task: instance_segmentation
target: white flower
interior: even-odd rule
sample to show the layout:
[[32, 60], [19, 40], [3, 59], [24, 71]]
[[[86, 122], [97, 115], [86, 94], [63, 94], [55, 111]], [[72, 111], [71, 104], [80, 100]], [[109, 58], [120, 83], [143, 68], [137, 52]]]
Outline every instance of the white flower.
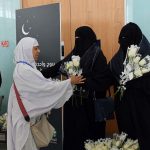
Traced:
[[65, 64], [61, 65], [60, 70], [61, 72], [68, 75], [68, 76], [75, 75], [81, 75], [82, 73], [82, 69], [80, 67], [80, 57], [78, 56], [73, 55], [72, 58], [72, 60], [64, 63]]
[[73, 74], [73, 69], [71, 67], [68, 72], [69, 74]]
[[146, 64], [146, 60], [144, 59], [142, 59], [139, 63], [140, 66], [144, 66]]
[[66, 69], [68, 69], [73, 66], [73, 62], [71, 61], [70, 61], [66, 63]]
[[141, 70], [140, 69], [136, 69], [135, 71], [134, 69], [134, 75], [137, 77], [135, 78], [140, 77], [143, 75], [143, 74]]
[[72, 58], [73, 65], [76, 67], [79, 67], [80, 61], [80, 57], [78, 56], [73, 55]]
[[141, 58], [140, 56], [136, 56], [134, 60], [132, 61], [135, 63], [139, 63], [139, 62]]
[[2, 125], [2, 129], [6, 130], [7, 126], [7, 113], [5, 113], [1, 116], [0, 117], [0, 125]]
[[76, 67], [80, 66], [79, 65], [79, 61], [77, 59], [73, 59], [73, 65]]
[[122, 142], [121, 141], [117, 141], [115, 144], [115, 146], [119, 147], [120, 146]]
[[150, 68], [142, 68], [141, 70], [143, 74], [149, 72], [150, 70]]
[[129, 78], [131, 81], [134, 77], [134, 76], [133, 72], [130, 72], [129, 74]]
[[140, 48], [136, 46], [138, 45], [130, 45], [132, 46], [128, 47], [128, 57], [135, 57], [139, 49]]
[[90, 141], [85, 142], [85, 149], [88, 150], [93, 150], [95, 146], [94, 147], [94, 142], [92, 140], [88, 140]]
[[96, 141], [95, 142], [91, 140], [86, 141], [85, 144], [85, 149], [88, 150], [138, 150], [139, 148], [138, 140], [134, 140], [130, 139], [127, 138], [127, 134], [122, 132], [119, 136], [119, 134], [113, 134], [113, 138], [112, 139], [108, 138], [104, 139], [99, 139]]
[[128, 47], [126, 57], [123, 63], [124, 69], [121, 73], [120, 78], [120, 82], [119, 80], [120, 86], [119, 85], [118, 89], [116, 93], [119, 91], [120, 92], [120, 96], [121, 98], [123, 94], [126, 89], [126, 83], [129, 81], [139, 77], [144, 76], [142, 75], [148, 72], [150, 72], [150, 56], [148, 55], [147, 55], [142, 59], [141, 60], [142, 56], [142, 55], [138, 53], [138, 52], [140, 48], [136, 45], [130, 45], [132, 46]]

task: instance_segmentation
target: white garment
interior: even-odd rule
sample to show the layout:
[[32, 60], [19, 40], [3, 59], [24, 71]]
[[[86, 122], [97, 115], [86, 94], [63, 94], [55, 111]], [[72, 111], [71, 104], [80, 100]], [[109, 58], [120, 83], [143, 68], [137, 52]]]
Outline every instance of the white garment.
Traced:
[[[31, 119], [31, 121], [33, 120], [42, 114], [43, 114], [49, 111], [54, 108], [59, 108], [63, 106], [65, 102], [69, 99], [72, 94], [73, 90], [70, 80], [70, 79], [63, 81], [54, 81], [50, 79], [45, 79], [41, 73], [36, 69], [34, 60], [32, 60], [33, 58], [32, 53], [30, 53], [35, 42], [35, 39], [27, 37], [27, 38], [22, 39], [18, 44], [15, 50], [15, 60], [18, 61], [25, 61], [35, 67], [33, 67], [33, 68], [27, 64], [23, 63], [17, 63], [14, 71], [13, 78], [20, 95], [20, 97]], [[13, 85], [11, 86], [8, 104], [8, 115], [7, 138], [7, 150], [27, 150], [24, 148], [28, 147], [28, 150], [37, 150], [37, 148], [30, 148], [31, 143], [34, 143], [34, 139], [30, 135], [30, 123], [26, 122], [22, 114], [18, 104]], [[22, 52], [20, 54], [20, 50], [21, 48]], [[20, 49], [17, 48], [19, 47]], [[19, 51], [18, 53], [16, 52]], [[29, 143], [27, 142], [30, 141]]]

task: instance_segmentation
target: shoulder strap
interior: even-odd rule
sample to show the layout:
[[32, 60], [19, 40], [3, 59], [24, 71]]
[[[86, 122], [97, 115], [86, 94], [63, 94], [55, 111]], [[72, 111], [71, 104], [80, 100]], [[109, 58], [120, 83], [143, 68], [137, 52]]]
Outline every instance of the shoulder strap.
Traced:
[[94, 64], [98, 55], [100, 49], [97, 47], [96, 46], [96, 50], [92, 61], [91, 70], [92, 71]]
[[19, 106], [22, 113], [26, 121], [29, 122], [30, 120], [30, 118], [25, 108], [19, 95], [19, 93], [16, 87], [15, 82], [14, 84], [14, 88], [16, 95]]

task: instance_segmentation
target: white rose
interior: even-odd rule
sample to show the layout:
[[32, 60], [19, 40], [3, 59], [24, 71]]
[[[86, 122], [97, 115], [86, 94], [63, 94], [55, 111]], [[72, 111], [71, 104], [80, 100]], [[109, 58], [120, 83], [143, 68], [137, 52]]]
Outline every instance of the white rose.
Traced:
[[120, 146], [121, 142], [122, 141], [117, 141], [115, 145], [118, 147]]
[[142, 66], [146, 64], [146, 60], [144, 59], [142, 59], [139, 63], [140, 66]]
[[146, 68], [142, 68], [141, 70], [143, 74], [149, 72], [150, 70], [150, 69]]
[[79, 61], [76, 59], [71, 60], [73, 61], [73, 65], [76, 67], [79, 67]]
[[69, 61], [69, 66], [72, 67], [73, 67], [73, 62], [71, 61]]
[[71, 61], [67, 62], [65, 65], [67, 70], [73, 66], [73, 62]]
[[72, 57], [73, 65], [77, 67], [79, 66], [80, 58], [81, 57], [73, 55]]
[[138, 47], [135, 45], [131, 45], [128, 49], [128, 57], [135, 57], [137, 52], [139, 48], [140, 47]]
[[80, 61], [80, 56], [78, 55], [73, 55], [72, 57], [72, 61], [74, 59], [76, 59]]
[[69, 63], [66, 63], [65, 65], [67, 70], [68, 70], [70, 66]]
[[95, 150], [108, 150], [108, 147], [107, 146], [100, 143], [100, 144], [95, 145]]
[[134, 61], [133, 59], [134, 63], [139, 63], [140, 59], [140, 56], [136, 56], [138, 57], [135, 57]]
[[132, 80], [134, 76], [132, 71], [131, 73], [130, 71], [129, 75], [128, 75], [130, 80]]
[[88, 150], [93, 150], [94, 146], [94, 144], [92, 143], [85, 143], [85, 149]]
[[143, 75], [142, 71], [140, 69], [136, 69], [134, 72], [134, 75], [137, 77], [139, 77]]
[[69, 70], [69, 74], [72, 75], [73, 73], [73, 69], [70, 68]]
[[[105, 144], [102, 148], [102, 150], [109, 150], [107, 146]], [[97, 150], [99, 150], [98, 148]]]

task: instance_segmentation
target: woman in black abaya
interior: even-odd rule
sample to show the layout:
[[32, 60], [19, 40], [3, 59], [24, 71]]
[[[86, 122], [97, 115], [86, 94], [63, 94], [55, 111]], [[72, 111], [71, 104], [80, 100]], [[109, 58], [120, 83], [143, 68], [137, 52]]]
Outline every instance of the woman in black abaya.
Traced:
[[[100, 41], [96, 39], [96, 35], [95, 34], [91, 28], [87, 26], [84, 26], [77, 28], [75, 32], [75, 45], [73, 51], [64, 59], [68, 60], [70, 59], [72, 55], [79, 55], [81, 59], [80, 63], [83, 70], [83, 75], [86, 79], [85, 83], [82, 87], [78, 87], [79, 91], [75, 91], [75, 93], [73, 97], [72, 95], [72, 100], [69, 100], [64, 106], [64, 147], [63, 145], [64, 150], [83, 150], [84, 148], [84, 141], [88, 139], [92, 139], [95, 140], [99, 138], [104, 138], [105, 136], [105, 127], [106, 123], [104, 120], [100, 122], [95, 122], [94, 103], [94, 92], [96, 98], [104, 98], [106, 95], [107, 83], [109, 79], [108, 76], [109, 75], [108, 70], [106, 59], [100, 47]], [[84, 93], [88, 97], [82, 97], [82, 93], [81, 95], [80, 93], [81, 88]]]
[[[150, 118], [149, 120], [150, 112], [150, 72], [149, 72], [138, 78], [127, 82], [126, 86], [126, 90], [125, 90], [122, 98], [120, 99], [119, 93], [115, 96], [116, 108], [116, 114], [118, 125], [119, 131], [121, 132], [122, 131], [127, 133], [130, 138], [134, 139], [138, 139], [140, 146], [140, 150], [149, 150], [150, 134]], [[118, 51], [112, 59], [109, 64], [111, 70], [114, 78], [116, 82], [115, 81], [116, 85], [115, 87], [119, 86], [120, 75], [124, 68], [123, 67], [123, 63], [126, 55], [127, 49], [131, 44], [137, 45], [140, 47], [139, 52], [142, 56], [143, 59], [146, 55], [150, 55], [150, 44], [146, 38], [142, 33], [139, 27], [134, 23], [129, 23], [123, 27], [120, 33], [119, 37], [119, 41], [120, 47]]]

